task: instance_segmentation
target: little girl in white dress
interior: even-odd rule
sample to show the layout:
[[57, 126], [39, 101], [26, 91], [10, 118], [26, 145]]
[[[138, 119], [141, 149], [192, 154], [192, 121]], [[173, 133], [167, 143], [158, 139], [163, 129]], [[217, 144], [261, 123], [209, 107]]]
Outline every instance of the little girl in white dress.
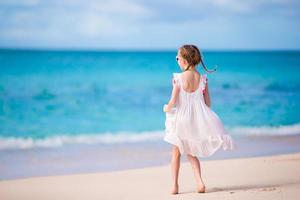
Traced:
[[234, 149], [233, 141], [231, 137], [225, 129], [220, 119], [214, 111], [210, 109], [210, 98], [208, 88], [208, 80], [206, 74], [202, 75], [195, 69], [196, 65], [201, 63], [204, 68], [207, 72], [211, 72], [205, 66], [199, 50], [195, 45], [184, 45], [179, 48], [176, 58], [180, 67], [185, 72], [173, 74], [173, 88], [171, 98], [168, 104], [164, 106], [164, 112], [166, 112], [166, 120], [165, 125], [166, 127], [164, 140], [169, 143], [173, 144], [172, 167], [173, 181], [172, 194], [178, 194], [178, 177], [181, 154], [186, 154], [193, 167], [198, 185], [197, 191], [200, 193], [205, 193], [205, 186], [201, 176], [200, 162], [197, 157], [208, 157], [214, 154], [221, 147], [225, 150], [230, 150]]

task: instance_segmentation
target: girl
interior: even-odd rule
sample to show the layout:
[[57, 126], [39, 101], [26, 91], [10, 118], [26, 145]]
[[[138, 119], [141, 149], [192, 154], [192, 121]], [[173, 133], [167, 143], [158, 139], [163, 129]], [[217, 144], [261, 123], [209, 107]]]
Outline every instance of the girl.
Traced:
[[163, 109], [166, 114], [166, 133], [164, 140], [169, 143], [173, 144], [171, 165], [172, 173], [172, 187], [171, 194], [178, 194], [178, 176], [180, 164], [180, 158], [183, 153], [186, 153], [194, 171], [197, 184], [197, 192], [201, 193], [205, 193], [205, 185], [201, 176], [200, 162], [197, 157], [208, 157], [214, 154], [221, 146], [225, 150], [233, 150], [233, 142], [231, 137], [226, 131], [219, 117], [210, 108], [211, 104], [208, 86], [208, 80], [206, 75], [201, 75], [196, 69], [196, 65], [201, 64], [207, 72], [212, 72], [206, 68], [203, 62], [203, 58], [198, 48], [193, 45], [184, 45], [179, 48], [176, 59], [183, 73], [173, 73], [173, 86], [171, 98], [167, 105], [165, 105]]

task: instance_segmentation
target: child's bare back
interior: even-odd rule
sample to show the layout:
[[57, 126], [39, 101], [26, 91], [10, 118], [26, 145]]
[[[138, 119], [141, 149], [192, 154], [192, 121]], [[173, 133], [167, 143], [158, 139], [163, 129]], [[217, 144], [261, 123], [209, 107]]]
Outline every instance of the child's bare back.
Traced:
[[183, 72], [182, 76], [183, 80], [183, 89], [188, 92], [193, 92], [197, 90], [199, 86], [201, 76], [199, 72], [195, 70], [190, 70]]

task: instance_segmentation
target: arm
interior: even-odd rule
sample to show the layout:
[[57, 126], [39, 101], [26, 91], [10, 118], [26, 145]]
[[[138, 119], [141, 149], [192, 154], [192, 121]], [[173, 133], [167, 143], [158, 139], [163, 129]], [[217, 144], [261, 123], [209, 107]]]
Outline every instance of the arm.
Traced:
[[164, 107], [164, 112], [169, 112], [176, 103], [178, 97], [179, 91], [179, 87], [177, 85], [175, 80], [173, 78], [173, 87], [171, 97], [167, 105], [165, 106]]
[[208, 80], [206, 83], [206, 86], [203, 92], [204, 96], [204, 100], [206, 105], [209, 107], [211, 107], [211, 101], [209, 93]]

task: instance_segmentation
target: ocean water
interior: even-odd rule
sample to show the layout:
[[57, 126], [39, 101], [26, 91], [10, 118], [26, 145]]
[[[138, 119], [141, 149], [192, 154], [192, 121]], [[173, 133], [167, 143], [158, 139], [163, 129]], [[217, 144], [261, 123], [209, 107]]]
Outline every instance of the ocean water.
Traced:
[[[160, 140], [163, 135], [165, 115], [162, 111], [163, 104], [167, 103], [170, 97], [172, 73], [181, 71], [175, 59], [176, 51], [57, 51], [35, 50], [9, 50], [1, 49], [0, 54], [0, 149], [16, 149], [42, 147], [55, 147], [67, 144], [114, 143]], [[300, 51], [203, 51], [205, 62], [209, 68], [218, 65], [217, 72], [208, 74], [212, 108], [222, 120], [225, 126], [233, 136], [255, 135], [259, 134], [274, 135], [288, 135], [300, 133]], [[197, 66], [201, 74], [206, 73], [201, 66]]]

